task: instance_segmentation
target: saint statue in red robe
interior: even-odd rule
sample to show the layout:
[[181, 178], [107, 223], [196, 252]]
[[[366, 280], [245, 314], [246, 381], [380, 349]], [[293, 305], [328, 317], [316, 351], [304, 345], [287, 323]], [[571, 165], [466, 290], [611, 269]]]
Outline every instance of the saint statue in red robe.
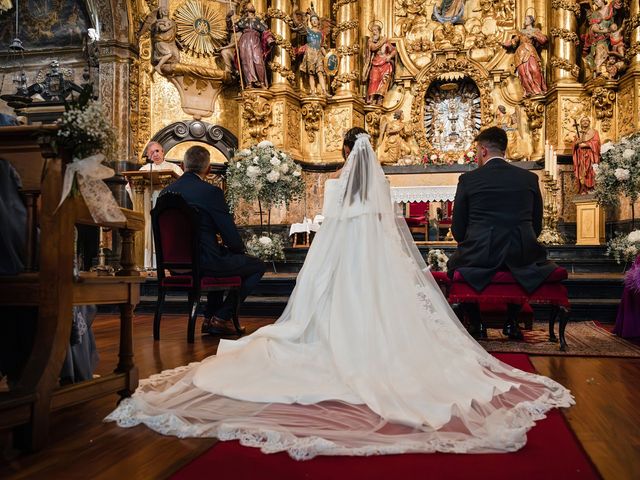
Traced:
[[580, 127], [579, 136], [576, 136], [573, 148], [573, 162], [578, 194], [586, 194], [595, 187], [595, 173], [592, 166], [600, 162], [600, 152], [601, 144], [599, 135], [597, 131], [591, 127], [591, 120], [583, 117], [580, 121]]

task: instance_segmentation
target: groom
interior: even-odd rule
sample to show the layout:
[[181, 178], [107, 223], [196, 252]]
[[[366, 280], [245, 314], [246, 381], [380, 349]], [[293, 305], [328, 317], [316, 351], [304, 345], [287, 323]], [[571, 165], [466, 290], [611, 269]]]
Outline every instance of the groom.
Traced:
[[[546, 250], [536, 241], [542, 229], [542, 213], [543, 205], [537, 175], [508, 163], [504, 158], [508, 142], [506, 132], [496, 126], [482, 131], [476, 138], [478, 169], [461, 175], [456, 192], [451, 231], [459, 246], [448, 262], [449, 277], [457, 270], [473, 288], [480, 292], [490, 283], [493, 276], [498, 270], [509, 270], [520, 285], [528, 292], [535, 291], [557, 266], [546, 259]], [[507, 320], [502, 331], [511, 338], [519, 340], [523, 337], [516, 320], [521, 305], [508, 305]], [[486, 331], [481, 322], [478, 304], [463, 304], [472, 324], [471, 334], [478, 338], [486, 337]]]

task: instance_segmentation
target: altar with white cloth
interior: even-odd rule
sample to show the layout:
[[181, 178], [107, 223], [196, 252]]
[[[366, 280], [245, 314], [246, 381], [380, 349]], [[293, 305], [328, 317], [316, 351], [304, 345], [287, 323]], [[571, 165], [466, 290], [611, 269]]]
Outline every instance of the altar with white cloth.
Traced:
[[457, 186], [430, 186], [403, 186], [391, 187], [391, 198], [394, 203], [432, 202], [437, 202], [454, 201]]

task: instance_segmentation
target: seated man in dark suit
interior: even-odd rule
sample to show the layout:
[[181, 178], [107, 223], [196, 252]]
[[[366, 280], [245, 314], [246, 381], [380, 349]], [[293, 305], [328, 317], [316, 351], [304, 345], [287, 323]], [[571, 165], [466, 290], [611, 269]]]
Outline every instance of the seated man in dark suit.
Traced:
[[[205, 179], [210, 169], [210, 153], [202, 146], [193, 146], [186, 151], [184, 159], [185, 174], [163, 190], [160, 195], [166, 192], [173, 192], [181, 194], [188, 204], [198, 209], [200, 215], [201, 241], [200, 239], [201, 250], [200, 260], [203, 274], [213, 276], [239, 276], [243, 279], [239, 293], [241, 303], [257, 285], [265, 271], [264, 263], [259, 259], [244, 254], [245, 249], [221, 189], [206, 182]], [[231, 326], [229, 321], [233, 312], [234, 299], [231, 292], [223, 302], [222, 292], [210, 292], [204, 314], [205, 319], [202, 328], [203, 333], [220, 334], [235, 334], [235, 329]], [[217, 242], [217, 234], [222, 238], [223, 246]]]
[[[508, 141], [506, 133], [500, 128], [492, 127], [482, 131], [476, 138], [479, 169], [460, 175], [456, 193], [451, 231], [459, 246], [447, 263], [451, 278], [457, 270], [471, 286], [480, 293], [489, 283], [498, 270], [509, 270], [517, 281], [528, 293], [538, 288], [556, 267], [554, 263], [547, 261], [545, 249], [536, 241], [542, 229], [542, 200], [537, 175], [508, 163], [504, 158]], [[514, 339], [523, 339], [516, 320], [520, 305], [509, 305], [507, 322], [504, 327], [504, 334]], [[486, 336], [477, 305], [464, 305], [472, 321], [472, 335], [479, 337]]]

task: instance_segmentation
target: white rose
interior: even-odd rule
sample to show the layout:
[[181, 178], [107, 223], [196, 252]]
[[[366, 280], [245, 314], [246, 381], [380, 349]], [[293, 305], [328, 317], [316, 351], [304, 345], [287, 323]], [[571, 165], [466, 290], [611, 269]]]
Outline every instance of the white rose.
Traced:
[[640, 241], [640, 230], [635, 230], [628, 234], [627, 239], [629, 242], [634, 243], [639, 243]]
[[270, 246], [272, 243], [272, 239], [269, 237], [265, 236], [261, 236], [258, 240], [259, 243], [265, 246]]
[[301, 173], [299, 170], [296, 170], [291, 174], [295, 177], [300, 177]]
[[239, 162], [235, 164], [236, 168], [237, 169], [241, 169], [242, 167], [241, 163]]
[[280, 172], [284, 174], [286, 174], [289, 170], [289, 165], [286, 163], [282, 163], [280, 166]]
[[611, 142], [607, 142], [601, 145], [601, 149], [600, 151], [601, 155], [604, 154], [615, 147], [614, 146]]
[[247, 168], [246, 174], [249, 178], [253, 178], [255, 179], [260, 173], [260, 169], [257, 167], [253, 165], [252, 165]]
[[278, 166], [282, 163], [281, 162], [278, 158], [274, 156], [274, 157], [271, 158], [270, 163], [274, 166]]
[[266, 176], [266, 177], [269, 182], [274, 183], [278, 181], [280, 177], [280, 173], [279, 172], [275, 170], [271, 170]]
[[246, 157], [251, 155], [251, 151], [247, 149], [243, 149], [239, 151], [238, 154], [240, 156]]
[[475, 153], [473, 151], [469, 151], [468, 153], [467, 151], [467, 157], [471, 158], [474, 157]]
[[628, 160], [634, 157], [635, 153], [634, 150], [630, 149], [625, 149], [622, 155], [622, 157], [626, 160]]
[[614, 175], [618, 181], [625, 181], [629, 179], [630, 177], [630, 173], [628, 169], [620, 168], [616, 168]]
[[255, 156], [252, 161], [253, 161], [254, 164], [258, 164], [259, 162], [259, 157]]
[[264, 140], [257, 144], [257, 147], [260, 148], [265, 148], [272, 147], [274, 146], [272, 142], [267, 140]]

